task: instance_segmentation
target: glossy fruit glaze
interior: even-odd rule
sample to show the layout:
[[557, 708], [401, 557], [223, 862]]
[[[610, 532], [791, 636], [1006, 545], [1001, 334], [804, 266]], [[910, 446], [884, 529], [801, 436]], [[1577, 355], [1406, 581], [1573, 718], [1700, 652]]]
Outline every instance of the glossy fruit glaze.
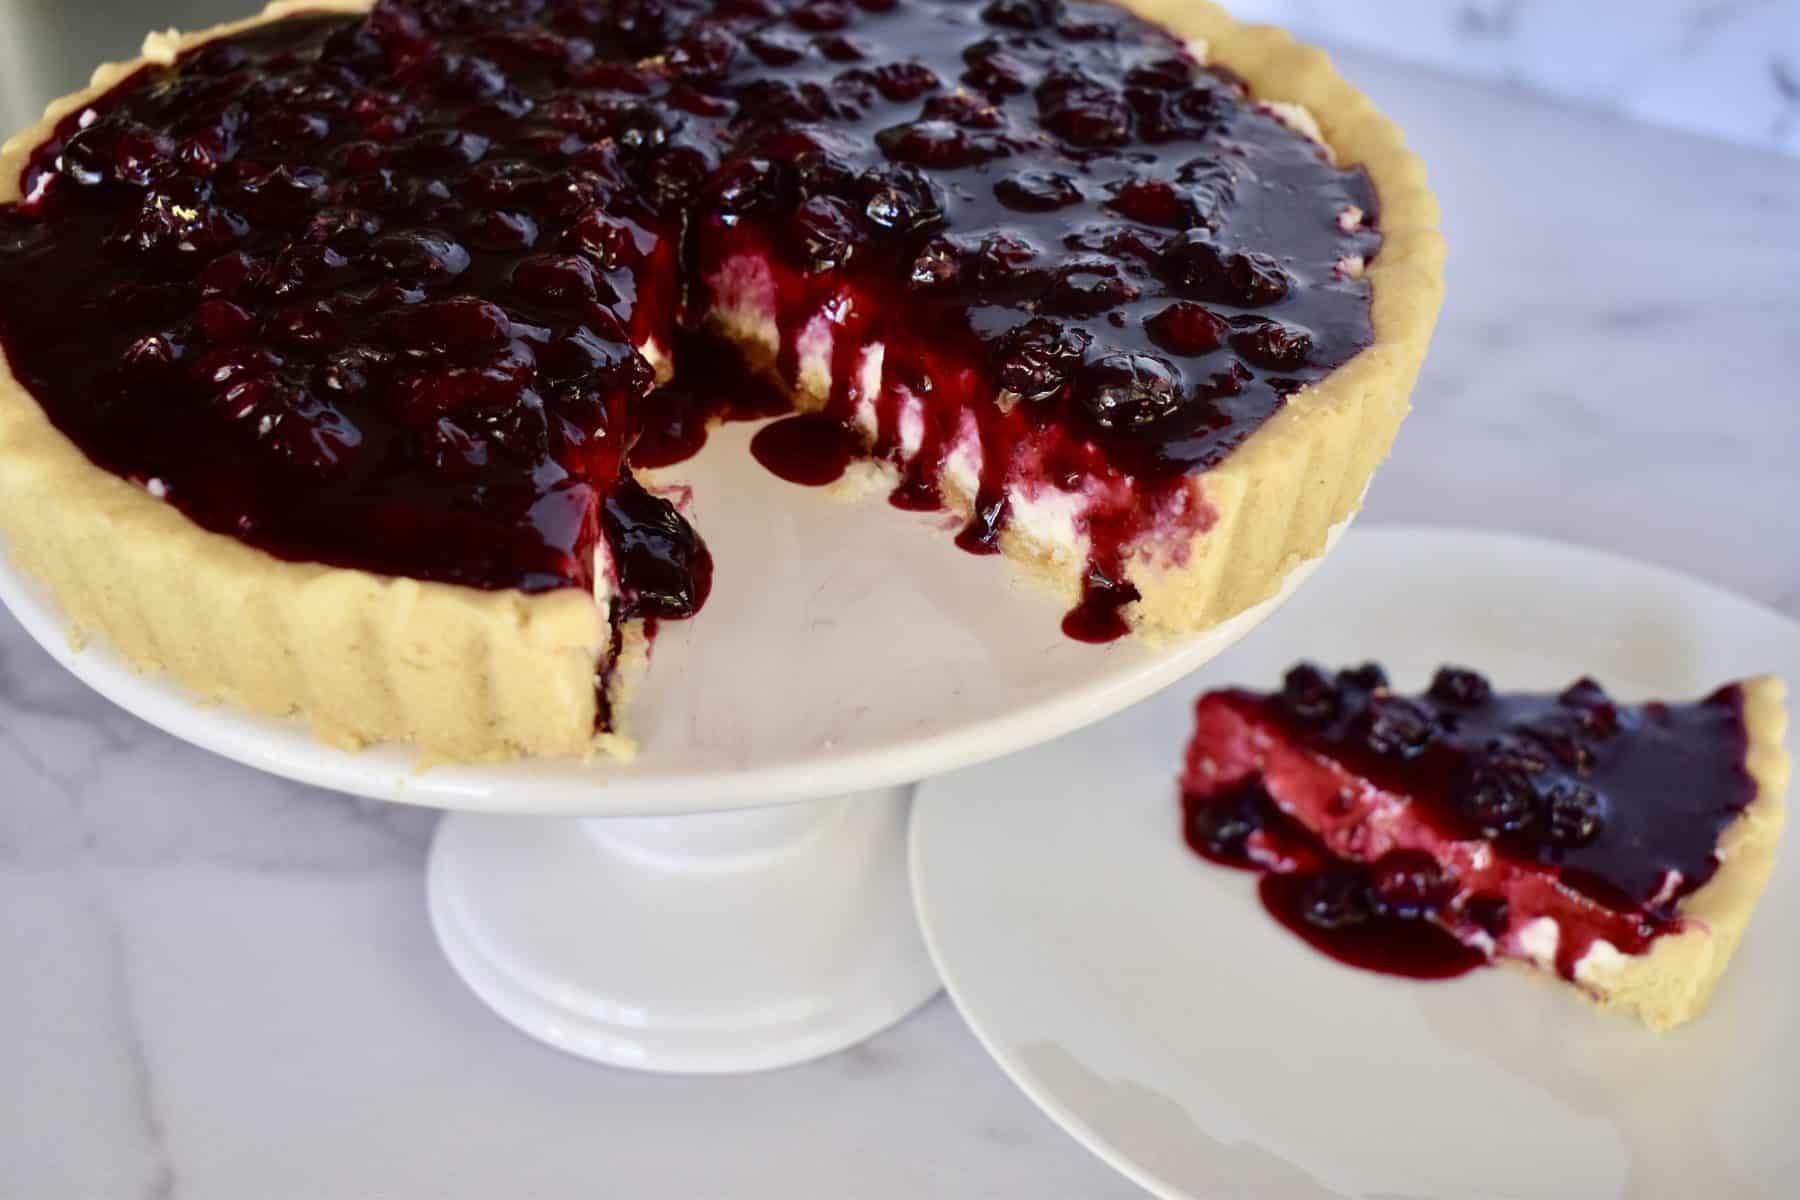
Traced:
[[[369, 16], [295, 16], [198, 48], [171, 67], [146, 67], [62, 123], [25, 166], [22, 202], [0, 209], [0, 339], [13, 372], [90, 458], [177, 506], [200, 524], [286, 557], [487, 588], [592, 587], [596, 570], [616, 570], [627, 613], [681, 616], [704, 596], [705, 550], [668, 503], [623, 485], [634, 440], [645, 462], [670, 462], [700, 443], [707, 419], [766, 412], [743, 365], [676, 337], [718, 307], [726, 267], [760, 269], [778, 369], [795, 382], [823, 314], [835, 379], [817, 402], [843, 430], [872, 407], [855, 447], [905, 463], [902, 504], [936, 503], [939, 479], [958, 444], [980, 446], [970, 550], [991, 551], [1007, 521], [1007, 487], [1076, 489], [1093, 551], [1090, 633], [1119, 623], [1124, 558], [1152, 532], [1207, 518], [1182, 481], [1216, 463], [1285, 401], [1370, 341], [1368, 289], [1355, 266], [1379, 247], [1369, 182], [1248, 101], [1237, 79], [1197, 66], [1169, 36], [1113, 7], [1042, 0], [805, 0], [383, 0]], [[852, 392], [847, 369], [878, 341], [886, 358], [870, 396]]]
[[1330, 674], [1301, 663], [1272, 696], [1230, 690], [1201, 697], [1183, 778], [1185, 832], [1191, 846], [1212, 858], [1260, 867], [1291, 882], [1264, 881], [1264, 893], [1287, 897], [1289, 913], [1315, 943], [1381, 946], [1371, 931], [1404, 920], [1429, 924], [1482, 951], [1535, 959], [1529, 925], [1545, 916], [1557, 922], [1554, 968], [1572, 979], [1582, 958], [1601, 939], [1623, 953], [1641, 953], [1656, 936], [1680, 927], [1678, 901], [1713, 877], [1720, 834], [1755, 798], [1755, 785], [1744, 767], [1746, 745], [1741, 691], [1733, 684], [1694, 704], [1619, 705], [1589, 679], [1554, 695], [1498, 695], [1477, 673], [1447, 666], [1420, 697], [1399, 697], [1374, 664]]

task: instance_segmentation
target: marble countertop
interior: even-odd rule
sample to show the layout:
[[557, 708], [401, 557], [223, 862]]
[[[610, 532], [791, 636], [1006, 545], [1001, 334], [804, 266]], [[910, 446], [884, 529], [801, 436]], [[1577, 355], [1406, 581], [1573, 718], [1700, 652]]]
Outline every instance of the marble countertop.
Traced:
[[[648, 1077], [596, 1067], [539, 1047], [493, 1019], [453, 977], [428, 933], [420, 881], [432, 816], [374, 806], [264, 777], [173, 741], [89, 694], [0, 615], [0, 995], [0, 1196], [34, 1200], [581, 1197], [1126, 1198], [1139, 1193], [1067, 1138], [1010, 1086], [943, 999], [869, 1044], [810, 1066], [758, 1076], [716, 1079]], [[1688, 570], [1800, 616], [1800, 399], [1793, 381], [1800, 315], [1800, 163], [1574, 111], [1418, 70], [1351, 55], [1343, 66], [1404, 124], [1433, 167], [1452, 247], [1449, 304], [1408, 425], [1369, 499], [1365, 521], [1452, 523], [1516, 529], [1609, 548]]]

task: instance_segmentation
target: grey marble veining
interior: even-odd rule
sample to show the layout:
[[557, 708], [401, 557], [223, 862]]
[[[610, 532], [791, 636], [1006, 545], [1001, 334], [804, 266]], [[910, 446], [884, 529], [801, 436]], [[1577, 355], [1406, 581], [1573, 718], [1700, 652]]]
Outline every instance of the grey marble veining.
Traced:
[[[654, 1078], [597, 1068], [538, 1047], [495, 1021], [451, 976], [427, 930], [420, 880], [431, 815], [362, 803], [264, 777], [170, 740], [87, 692], [0, 616], [0, 913], [0, 1197], [34, 1200], [311, 1200], [316, 1197], [545, 1198], [635, 1197], [1119, 1200], [1139, 1194], [1060, 1132], [1011, 1087], [943, 1000], [868, 1045], [808, 1067], [737, 1079]], [[1517, 529], [1605, 547], [1686, 569], [1800, 616], [1800, 394], [1792, 368], [1800, 324], [1800, 168], [1790, 161], [1581, 112], [1351, 54], [1344, 67], [1405, 125], [1434, 168], [1452, 248], [1449, 302], [1407, 426], [1370, 496], [1365, 520], [1458, 523]]]
[[1707, 134], [1750, 146], [1800, 156], [1800, 5], [1788, 0], [1385, 0], [1378, 4], [1349, 4], [1333, 0], [1227, 0], [1226, 6], [1241, 18], [1274, 22], [1328, 44], [1382, 53], [1470, 77], [1485, 79], [1672, 128]]

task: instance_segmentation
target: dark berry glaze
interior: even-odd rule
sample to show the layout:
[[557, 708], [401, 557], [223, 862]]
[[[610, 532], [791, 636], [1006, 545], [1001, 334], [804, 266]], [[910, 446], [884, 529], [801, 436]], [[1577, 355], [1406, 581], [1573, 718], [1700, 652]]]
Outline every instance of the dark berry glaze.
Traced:
[[1555, 964], [1566, 976], [1599, 938], [1630, 954], [1679, 925], [1678, 900], [1713, 878], [1719, 837], [1756, 797], [1755, 783], [1744, 766], [1747, 743], [1740, 688], [1733, 684], [1694, 704], [1618, 705], [1593, 680], [1581, 680], [1558, 695], [1499, 695], [1475, 672], [1446, 667], [1421, 697], [1396, 696], [1374, 664], [1331, 674], [1305, 663], [1290, 671], [1279, 693], [1217, 692], [1201, 698], [1183, 788], [1189, 844], [1210, 857], [1248, 861], [1274, 872], [1325, 875], [1363, 918], [1389, 917], [1397, 859], [1415, 901], [1403, 916], [1430, 921], [1475, 944], [1518, 954], [1517, 931], [1537, 916], [1552, 916], [1561, 930]]
[[[628, 484], [629, 466], [667, 464], [699, 447], [708, 420], [778, 408], [739, 360], [679, 333], [745, 296], [724, 294], [746, 262], [762, 270], [778, 374], [800, 383], [808, 329], [822, 314], [833, 333], [824, 418], [849, 431], [860, 406], [875, 412], [855, 446], [901, 464], [905, 507], [936, 504], [946, 463], [971, 436], [981, 451], [966, 550], [991, 553], [1009, 519], [1009, 488], [1081, 490], [1093, 557], [1083, 630], [1122, 630], [1126, 559], [1149, 532], [1209, 519], [1180, 484], [1216, 463], [1298, 390], [1370, 342], [1368, 283], [1347, 265], [1378, 250], [1372, 187], [1250, 101], [1238, 79], [1197, 66], [1170, 36], [1114, 7], [1044, 0], [805, 0], [383, 0], [369, 16], [291, 16], [143, 69], [61, 124], [25, 167], [22, 202], [0, 209], [0, 348], [52, 421], [102, 467], [143, 485], [203, 525], [284, 557], [488, 588], [591, 587], [600, 537], [630, 613], [676, 616], [705, 597], [705, 549], [668, 503]], [[886, 349], [875, 395], [859, 395], [860, 353], [875, 342]]]

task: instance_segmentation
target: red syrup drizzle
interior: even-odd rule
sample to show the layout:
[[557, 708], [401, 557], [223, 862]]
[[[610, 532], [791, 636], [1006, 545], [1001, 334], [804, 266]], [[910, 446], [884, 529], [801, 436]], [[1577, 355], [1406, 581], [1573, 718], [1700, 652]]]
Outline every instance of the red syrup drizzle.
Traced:
[[782, 418], [759, 430], [752, 440], [751, 451], [756, 460], [773, 474], [789, 482], [805, 486], [823, 486], [840, 479], [861, 448], [850, 431], [836, 419], [820, 414], [804, 414]]
[[1222, 865], [1260, 872], [1258, 895], [1265, 910], [1292, 933], [1334, 960], [1369, 971], [1416, 979], [1444, 979], [1461, 975], [1489, 961], [1433, 920], [1435, 866], [1427, 856], [1395, 851], [1370, 869], [1338, 860], [1317, 838], [1275, 806], [1258, 779], [1252, 778], [1236, 789], [1212, 795], [1188, 793], [1182, 797], [1184, 837], [1193, 852]]
[[1081, 602], [1064, 617], [1061, 627], [1064, 634], [1072, 639], [1092, 644], [1104, 644], [1118, 639], [1131, 631], [1123, 612], [1124, 608], [1140, 598], [1137, 588], [1128, 583], [1121, 583], [1091, 569], [1084, 583]]

